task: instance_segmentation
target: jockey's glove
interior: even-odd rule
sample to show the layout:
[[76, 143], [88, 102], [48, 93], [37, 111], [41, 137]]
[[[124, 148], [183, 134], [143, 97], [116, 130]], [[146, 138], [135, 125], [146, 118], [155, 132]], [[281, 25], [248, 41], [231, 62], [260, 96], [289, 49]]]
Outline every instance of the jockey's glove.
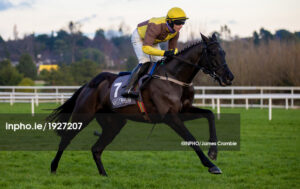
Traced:
[[169, 50], [168, 50], [164, 52], [164, 56], [169, 57], [176, 55], [175, 54], [175, 50], [173, 49]]

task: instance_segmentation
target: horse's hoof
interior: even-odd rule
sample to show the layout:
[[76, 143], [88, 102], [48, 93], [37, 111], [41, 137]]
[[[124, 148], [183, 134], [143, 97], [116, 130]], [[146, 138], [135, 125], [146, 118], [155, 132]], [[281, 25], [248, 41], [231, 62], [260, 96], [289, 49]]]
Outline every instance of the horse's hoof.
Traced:
[[217, 159], [217, 150], [210, 148], [208, 152], [208, 155], [210, 159], [215, 160]]
[[53, 161], [52, 161], [50, 169], [51, 169], [51, 173], [54, 174], [56, 174], [57, 165], [54, 164]]
[[51, 169], [51, 174], [54, 174], [55, 176], [56, 172], [57, 171], [52, 171]]
[[100, 173], [101, 176], [108, 177], [107, 173], [105, 171], [104, 173]]
[[222, 171], [216, 166], [209, 168], [208, 171], [213, 174], [222, 174]]

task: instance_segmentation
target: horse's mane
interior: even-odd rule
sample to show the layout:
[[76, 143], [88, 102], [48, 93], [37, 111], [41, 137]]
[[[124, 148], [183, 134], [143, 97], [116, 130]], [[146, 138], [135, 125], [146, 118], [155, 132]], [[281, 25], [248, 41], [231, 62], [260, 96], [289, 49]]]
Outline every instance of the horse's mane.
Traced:
[[[188, 45], [189, 46], [183, 47], [185, 48], [181, 50], [175, 55], [178, 56], [184, 53], [194, 47], [202, 43], [202, 41], [197, 41], [193, 43]], [[160, 60], [159, 59], [158, 63], [165, 62], [163, 63], [167, 63], [173, 59], [174, 58], [164, 58]]]
[[202, 41], [197, 41], [195, 42], [191, 44], [190, 44], [183, 49], [176, 54], [178, 55], [183, 54], [183, 53], [196, 46], [200, 44], [201, 44]]

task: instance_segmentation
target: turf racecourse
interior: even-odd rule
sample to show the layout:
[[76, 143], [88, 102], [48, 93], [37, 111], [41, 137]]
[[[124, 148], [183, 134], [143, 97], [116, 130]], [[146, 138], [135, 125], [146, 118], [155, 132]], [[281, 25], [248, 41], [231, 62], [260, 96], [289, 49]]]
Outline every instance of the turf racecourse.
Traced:
[[[104, 151], [102, 159], [109, 177], [103, 177], [99, 176], [90, 151], [66, 151], [62, 158], [56, 175], [50, 175], [50, 163], [56, 152], [52, 151], [14, 151], [10, 152], [0, 151], [0, 188], [116, 188], [300, 188], [300, 143], [299, 139], [300, 129], [300, 110], [273, 109], [273, 120], [268, 122], [268, 109], [251, 109], [247, 110], [239, 108], [231, 109], [221, 108], [222, 113], [241, 113], [241, 151], [220, 151], [216, 163], [223, 171], [223, 175], [212, 175], [208, 173], [207, 168], [203, 167], [194, 152], [174, 151], [155, 152], [147, 151], [136, 152], [128, 151]], [[0, 103], [0, 113], [30, 113], [31, 104], [16, 104], [12, 105]], [[45, 109], [55, 107], [59, 104], [41, 104], [36, 108], [36, 112], [45, 113]]]

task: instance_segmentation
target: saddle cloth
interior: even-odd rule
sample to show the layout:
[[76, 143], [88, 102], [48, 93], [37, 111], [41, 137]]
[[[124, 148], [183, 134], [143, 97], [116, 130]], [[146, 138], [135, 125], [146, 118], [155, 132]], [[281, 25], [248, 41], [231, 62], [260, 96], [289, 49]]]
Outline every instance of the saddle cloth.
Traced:
[[[142, 102], [142, 97], [140, 93], [139, 88], [141, 87], [144, 80], [151, 76], [154, 71], [156, 67], [156, 63], [153, 63], [150, 67], [147, 73], [147, 74], [140, 78], [136, 87], [135, 86], [135, 90], [139, 92], [139, 97], [138, 99], [126, 98], [121, 95], [122, 93], [125, 89], [125, 85], [126, 85], [131, 73], [132, 72], [121, 72], [120, 71], [119, 76], [113, 83], [110, 92], [110, 100], [112, 104], [112, 108], [115, 109], [123, 107], [130, 105], [137, 104], [137, 102]], [[138, 106], [140, 107], [139, 103]]]
[[113, 83], [111, 87], [110, 95], [110, 99], [112, 104], [112, 108], [114, 109], [130, 105], [136, 104], [136, 100], [131, 98], [126, 98], [121, 95], [125, 88], [124, 86], [127, 84], [127, 80], [129, 79], [130, 75], [125, 75], [123, 76], [119, 76]]

